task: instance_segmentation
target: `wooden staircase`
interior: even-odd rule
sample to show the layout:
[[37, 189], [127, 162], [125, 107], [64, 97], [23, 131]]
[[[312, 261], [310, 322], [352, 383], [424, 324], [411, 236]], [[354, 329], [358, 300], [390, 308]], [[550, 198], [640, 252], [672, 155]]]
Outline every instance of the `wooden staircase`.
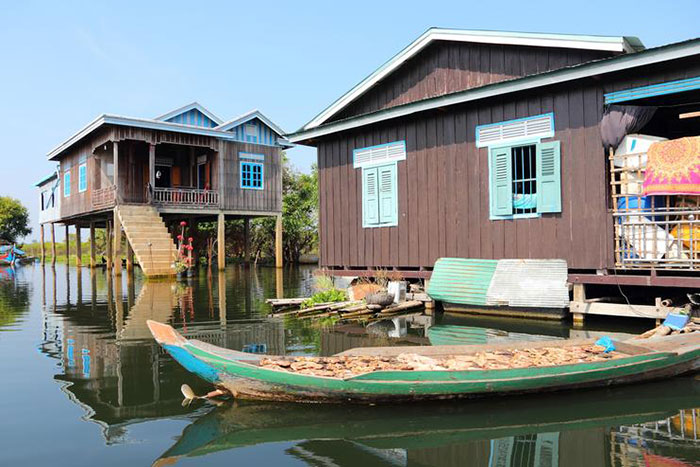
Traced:
[[177, 257], [177, 250], [173, 240], [157, 210], [151, 206], [143, 205], [119, 205], [115, 210], [129, 243], [142, 270], [147, 277], [175, 275], [174, 263]]

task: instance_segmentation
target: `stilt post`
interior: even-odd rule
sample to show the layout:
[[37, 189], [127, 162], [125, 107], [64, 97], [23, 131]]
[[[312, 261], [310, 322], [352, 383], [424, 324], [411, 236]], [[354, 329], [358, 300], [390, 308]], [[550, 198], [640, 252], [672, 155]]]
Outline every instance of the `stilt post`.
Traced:
[[244, 264], [249, 267], [250, 264], [250, 218], [246, 217], [244, 220]]
[[55, 231], [55, 224], [51, 222], [50, 227], [51, 240], [52, 248], [52, 266], [55, 266], [56, 260], [56, 252]]
[[90, 231], [89, 235], [90, 245], [90, 268], [96, 268], [96, 256], [95, 233], [95, 223], [91, 221], [90, 226]]
[[82, 255], [81, 232], [81, 226], [76, 224], [75, 226], [76, 244], [76, 265], [78, 268], [82, 267]]
[[40, 223], [40, 239], [41, 247], [40, 251], [41, 257], [41, 264], [45, 264], [45, 248], [44, 229], [44, 225]]
[[108, 219], [106, 222], [106, 257], [107, 255], [106, 261], [107, 269], [110, 270], [112, 269], [112, 221]]
[[122, 245], [123, 241], [121, 225], [118, 215], [117, 208], [115, 208], [114, 213], [113, 235], [114, 239], [113, 246], [113, 267], [115, 276], [121, 275], [122, 269], [122, 263], [121, 259], [122, 253]]
[[69, 235], [69, 225], [65, 223], [65, 249], [66, 265], [69, 265], [70, 256]]
[[126, 241], [126, 268], [128, 273], [132, 273], [133, 272], [134, 262], [134, 252], [132, 247], [127, 238]]
[[[586, 298], [585, 289], [585, 285], [580, 283], [574, 283], [573, 286], [573, 301], [581, 304], [585, 303]], [[574, 327], [583, 327], [585, 316], [585, 314], [581, 313], [573, 313], [573, 323]]]
[[218, 213], [218, 230], [217, 247], [217, 251], [218, 269], [221, 270], [225, 269], [225, 217], [223, 213]]
[[276, 219], [275, 240], [275, 260], [277, 269], [283, 267], [283, 250], [282, 213], [278, 214]]

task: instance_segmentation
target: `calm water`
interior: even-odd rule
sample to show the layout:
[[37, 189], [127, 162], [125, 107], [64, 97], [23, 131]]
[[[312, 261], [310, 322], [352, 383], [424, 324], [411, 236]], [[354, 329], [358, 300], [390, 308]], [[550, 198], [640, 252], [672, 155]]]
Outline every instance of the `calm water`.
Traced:
[[31, 265], [20, 267], [15, 275], [0, 270], [0, 465], [226, 465], [401, 466], [405, 465], [544, 466], [669, 466], [700, 465], [700, 409], [700, 378], [688, 377], [640, 386], [519, 398], [398, 406], [334, 406], [231, 402], [219, 406], [198, 402], [183, 408], [179, 386], [187, 382], [200, 393], [209, 389], [166, 356], [149, 337], [144, 321], [152, 319], [173, 323], [189, 335], [237, 350], [256, 345], [270, 353], [329, 355], [359, 345], [429, 344], [436, 330], [458, 331], [469, 342], [492, 342], [511, 339], [562, 338], [602, 334], [623, 335], [644, 329], [645, 323], [612, 327], [610, 322], [591, 323], [585, 331], [570, 330], [567, 325], [443, 316], [436, 323], [426, 317], [408, 323], [399, 321], [375, 326], [369, 336], [358, 325], [324, 329], [309, 322], [267, 319], [264, 298], [307, 294], [313, 282], [311, 267], [286, 271], [281, 281], [274, 270], [231, 267], [222, 275], [200, 276], [188, 282], [145, 282], [138, 276], [133, 280], [110, 281], [104, 273], [57, 266], [55, 271]]

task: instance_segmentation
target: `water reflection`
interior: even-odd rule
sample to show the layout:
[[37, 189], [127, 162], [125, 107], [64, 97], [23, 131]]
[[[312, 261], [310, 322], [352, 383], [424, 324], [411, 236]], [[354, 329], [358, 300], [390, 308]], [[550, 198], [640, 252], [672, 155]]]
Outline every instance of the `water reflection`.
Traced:
[[[43, 354], [58, 364], [52, 376], [68, 402], [82, 408], [82, 418], [100, 429], [102, 445], [129, 446], [134, 432], [145, 426], [144, 443], [163, 435], [168, 443], [143, 450], [140, 463], [229, 463], [240, 456], [243, 449], [257, 449], [261, 457], [283, 455], [287, 461], [318, 465], [462, 465], [507, 466], [526, 465], [646, 465], [671, 457], [690, 464], [700, 458], [697, 439], [698, 413], [691, 410], [700, 402], [700, 381], [689, 377], [646, 385], [606, 390], [516, 398], [402, 406], [360, 407], [276, 404], [231, 403], [215, 408], [201, 404], [182, 408], [179, 386], [186, 382], [199, 393], [211, 389], [179, 366], [153, 342], [145, 324], [148, 319], [172, 323], [190, 337], [237, 350], [260, 351], [277, 354], [333, 354], [356, 346], [421, 345], [458, 342], [487, 343], [511, 339], [557, 339], [604, 333], [624, 336], [640, 328], [590, 322], [585, 330], [578, 331], [561, 324], [444, 315], [438, 318], [415, 316], [372, 326], [369, 331], [357, 323], [324, 328], [306, 320], [268, 319], [264, 298], [308, 294], [313, 282], [313, 268], [284, 270], [229, 267], [224, 274], [203, 272], [184, 282], [143, 280], [139, 275], [114, 278], [102, 270], [78, 270], [59, 265], [55, 267], [26, 266], [14, 276], [0, 281], [0, 330], [36, 333], [26, 322], [30, 309], [40, 314], [41, 336], [32, 335]], [[32, 373], [20, 385], [47, 378], [45, 374]], [[179, 421], [180, 425], [164, 428], [160, 421]], [[0, 346], [7, 334], [0, 331]]]

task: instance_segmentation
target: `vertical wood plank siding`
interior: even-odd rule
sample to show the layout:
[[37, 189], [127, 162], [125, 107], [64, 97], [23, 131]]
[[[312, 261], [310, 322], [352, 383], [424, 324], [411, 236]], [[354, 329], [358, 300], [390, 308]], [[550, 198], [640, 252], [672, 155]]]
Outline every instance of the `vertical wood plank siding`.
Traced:
[[439, 41], [431, 45], [407, 62], [396, 72], [388, 77], [336, 116], [331, 121], [337, 120], [392, 107], [423, 99], [451, 93], [531, 74], [539, 73], [612, 55], [611, 52], [534, 47], [461, 43]]
[[[410, 268], [431, 267], [440, 256], [451, 256], [492, 259], [513, 258], [564, 258], [571, 269], [592, 269], [614, 268], [612, 218], [608, 211], [608, 176], [599, 127], [604, 108], [604, 93], [635, 87], [700, 76], [700, 64], [691, 58], [593, 79], [446, 108], [327, 136], [317, 141], [319, 170], [321, 265], [326, 267], [373, 268]], [[555, 140], [561, 141], [562, 212], [529, 219], [489, 220], [488, 149], [475, 147], [475, 126], [541, 114], [554, 112]], [[399, 221], [396, 227], [362, 228], [361, 173], [352, 167], [352, 150], [402, 139], [406, 141], [407, 159], [398, 163]], [[533, 72], [545, 63], [545, 57], [529, 51], [520, 62], [496, 56], [483, 71], [444, 77], [450, 83], [458, 82], [472, 86], [487, 81], [487, 68], [492, 66], [497, 77], [502, 66], [506, 76]], [[586, 52], [574, 52], [564, 55], [550, 52], [546, 62], [551, 68], [579, 63], [588, 56]], [[486, 59], [485, 51], [479, 48], [478, 62], [472, 49], [459, 51], [467, 55], [471, 70], [479, 69]], [[436, 51], [430, 55], [435, 63], [454, 63], [457, 55], [450, 46], [446, 60]], [[416, 81], [417, 69], [408, 67], [394, 79]], [[420, 83], [427, 92], [434, 92], [434, 84]]]
[[[225, 183], [224, 187], [223, 210], [238, 210], [268, 212], [281, 212], [281, 185], [282, 181], [280, 149], [276, 147], [245, 143], [222, 141], [221, 146]], [[240, 152], [265, 155], [263, 190], [241, 188], [240, 177], [240, 160], [239, 156]]]

